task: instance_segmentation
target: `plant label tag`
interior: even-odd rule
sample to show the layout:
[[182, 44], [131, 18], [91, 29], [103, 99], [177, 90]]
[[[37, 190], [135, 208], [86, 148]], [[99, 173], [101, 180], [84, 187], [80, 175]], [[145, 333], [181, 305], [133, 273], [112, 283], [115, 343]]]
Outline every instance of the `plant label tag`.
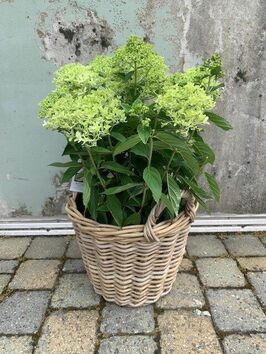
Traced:
[[75, 179], [75, 177], [73, 177], [71, 181], [70, 187], [70, 191], [73, 192], [78, 192], [83, 193], [83, 182]]

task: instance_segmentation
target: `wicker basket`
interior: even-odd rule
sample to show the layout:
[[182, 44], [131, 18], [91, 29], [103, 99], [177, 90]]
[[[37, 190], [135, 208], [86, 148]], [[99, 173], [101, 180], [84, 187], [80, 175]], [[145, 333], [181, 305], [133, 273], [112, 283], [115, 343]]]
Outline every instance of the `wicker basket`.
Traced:
[[70, 197], [66, 206], [66, 210], [74, 226], [78, 242], [82, 255], [86, 270], [96, 292], [104, 297], [107, 301], [114, 302], [122, 306], [130, 306], [134, 307], [155, 302], [170, 291], [183, 256], [191, 223], [194, 219], [198, 205], [188, 192], [183, 192], [183, 197], [186, 201], [186, 208], [175, 219], [161, 222], [156, 225], [156, 221], [164, 208], [161, 204], [154, 207], [151, 212], [145, 225], [137, 225], [122, 227], [98, 223], [83, 216], [77, 209], [74, 197]]

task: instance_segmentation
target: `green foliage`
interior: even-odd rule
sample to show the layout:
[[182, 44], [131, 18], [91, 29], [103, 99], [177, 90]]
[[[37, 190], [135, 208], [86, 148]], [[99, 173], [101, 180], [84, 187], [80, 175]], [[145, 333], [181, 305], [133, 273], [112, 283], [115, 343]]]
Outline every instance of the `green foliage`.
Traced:
[[[201, 134], [209, 122], [225, 130], [233, 129], [229, 122], [211, 111], [221, 94], [223, 71], [220, 55], [215, 54], [200, 65], [182, 72], [170, 73], [162, 57], [155, 52], [153, 46], [136, 36], [131, 36], [125, 45], [117, 49], [112, 56], [98, 56], [87, 65], [75, 64], [64, 65], [56, 72], [54, 81], [55, 90], [42, 101], [39, 115], [44, 120], [44, 128], [55, 130], [65, 135], [67, 143], [62, 155], [69, 156], [70, 162], [55, 162], [52, 166], [65, 168], [62, 181], [67, 182], [76, 174], [84, 180], [83, 202], [85, 209], [85, 215], [100, 222], [121, 226], [145, 223], [151, 208], [157, 203], [163, 203], [168, 211], [163, 216], [176, 217], [182, 208], [182, 190], [189, 190], [203, 207], [207, 207], [206, 200], [210, 199], [210, 194], [218, 201], [220, 194], [219, 187], [214, 177], [205, 171], [207, 165], [215, 163], [215, 155], [212, 149], [204, 140]], [[197, 183], [201, 174], [205, 177], [210, 193]]]

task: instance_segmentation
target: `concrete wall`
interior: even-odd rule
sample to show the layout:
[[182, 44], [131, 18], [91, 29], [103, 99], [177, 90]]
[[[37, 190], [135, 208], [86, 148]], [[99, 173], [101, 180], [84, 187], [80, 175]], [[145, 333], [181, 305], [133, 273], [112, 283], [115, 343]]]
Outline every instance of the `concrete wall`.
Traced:
[[217, 161], [214, 168], [222, 189], [222, 198], [220, 204], [213, 204], [213, 211], [232, 213], [266, 213], [266, 159], [265, 86], [265, 0], [135, 0], [114, 0], [110, 1], [94, 0], [79, 0], [75, 1], [61, 0], [0, 0], [0, 104], [1, 110], [0, 149], [0, 216], [14, 216], [26, 214], [39, 215], [53, 215], [62, 213], [65, 194], [65, 186], [60, 186], [58, 170], [46, 167], [50, 163], [59, 159], [64, 140], [59, 134], [46, 132], [37, 117], [38, 103], [52, 88], [51, 82], [54, 71], [60, 64], [77, 61], [85, 63], [99, 53], [105, 53], [124, 43], [128, 36], [133, 33], [147, 37], [154, 43], [159, 53], [165, 56], [172, 68], [181, 70], [200, 62], [215, 51], [222, 53], [226, 74], [226, 91], [216, 110], [229, 119], [234, 127], [234, 131], [226, 134], [220, 130], [212, 129], [208, 132], [208, 140], [214, 146], [217, 153]]

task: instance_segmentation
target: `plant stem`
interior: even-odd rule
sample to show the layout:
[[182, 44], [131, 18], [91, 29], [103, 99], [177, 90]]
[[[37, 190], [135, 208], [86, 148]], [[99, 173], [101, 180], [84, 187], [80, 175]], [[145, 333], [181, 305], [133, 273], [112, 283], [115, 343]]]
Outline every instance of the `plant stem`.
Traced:
[[136, 96], [137, 86], [137, 64], [135, 60], [134, 65], [134, 97]]
[[113, 147], [113, 145], [112, 144], [110, 135], [108, 135], [108, 140], [111, 150]]
[[104, 190], [106, 189], [105, 184], [98, 170], [92, 155], [91, 152], [90, 147], [86, 146], [91, 162], [95, 170], [97, 176]]
[[164, 179], [166, 175], [167, 174], [172, 161], [176, 153], [176, 151], [173, 151], [173, 152], [166, 167], [166, 169], [163, 175], [163, 178], [161, 179]]
[[[152, 156], [153, 150], [153, 136], [151, 136], [150, 139], [150, 149], [149, 151], [148, 166], [147, 165], [148, 169], [151, 165]], [[144, 206], [146, 198], [147, 189], [147, 185], [145, 184], [144, 191], [143, 190], [143, 195], [140, 211], [140, 214]]]

